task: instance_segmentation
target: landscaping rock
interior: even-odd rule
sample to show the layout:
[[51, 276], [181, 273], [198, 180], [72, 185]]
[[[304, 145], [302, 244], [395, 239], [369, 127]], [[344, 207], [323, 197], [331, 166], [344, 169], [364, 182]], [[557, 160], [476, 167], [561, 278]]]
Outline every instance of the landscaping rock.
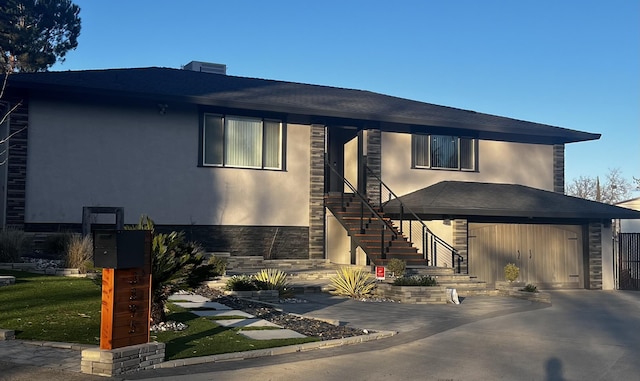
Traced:
[[197, 289], [195, 292], [214, 301], [228, 306], [233, 309], [244, 311], [258, 318], [263, 319], [287, 329], [297, 332], [306, 336], [315, 337], [325, 340], [339, 339], [349, 337], [360, 336], [366, 334], [363, 330], [345, 326], [334, 325], [327, 322], [303, 317], [286, 313], [270, 305], [242, 299], [227, 295], [219, 290], [204, 286]]

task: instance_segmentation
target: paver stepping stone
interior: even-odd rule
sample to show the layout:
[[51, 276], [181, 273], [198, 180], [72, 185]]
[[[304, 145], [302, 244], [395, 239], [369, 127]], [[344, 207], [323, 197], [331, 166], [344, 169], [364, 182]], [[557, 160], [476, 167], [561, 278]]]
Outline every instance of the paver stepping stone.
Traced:
[[216, 302], [212, 302], [206, 301], [208, 302], [175, 302], [175, 304], [183, 308], [191, 309], [204, 308], [209, 308], [217, 310], [231, 310], [231, 308], [223, 304]]
[[286, 329], [282, 329], [278, 330], [245, 330], [238, 332], [249, 339], [260, 340], [282, 339], [297, 338], [305, 338], [306, 336], [292, 330]]
[[192, 302], [205, 302], [209, 301], [209, 299], [200, 295], [184, 294], [176, 294], [169, 296], [168, 300], [176, 300]]
[[250, 318], [248, 319], [239, 319], [219, 320], [215, 320], [214, 322], [221, 325], [225, 327], [229, 327], [233, 328], [240, 327], [268, 327], [283, 328], [276, 324], [262, 319], [254, 318]]
[[197, 310], [192, 310], [190, 312], [202, 317], [206, 317], [213, 316], [217, 317], [220, 316], [239, 316], [249, 318], [254, 318], [254, 316], [243, 311], [237, 310], [222, 310], [224, 311], [208, 310], [199, 311]]

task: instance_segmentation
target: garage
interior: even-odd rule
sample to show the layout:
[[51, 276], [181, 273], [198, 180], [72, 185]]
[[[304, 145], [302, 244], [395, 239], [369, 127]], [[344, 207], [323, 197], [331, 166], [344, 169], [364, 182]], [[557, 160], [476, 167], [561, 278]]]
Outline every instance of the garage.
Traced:
[[521, 185], [449, 181], [444, 181], [396, 198], [385, 204], [385, 214], [392, 218], [402, 220], [404, 210], [412, 210], [416, 216], [424, 221], [442, 221], [444, 226], [450, 226], [452, 240], [451, 244], [464, 260], [459, 272], [473, 276], [492, 285], [504, 279], [504, 266], [508, 263], [515, 263], [520, 269], [519, 281], [532, 284], [543, 289], [558, 288], [614, 289], [614, 280], [611, 229], [611, 219], [638, 219], [640, 212]]
[[579, 225], [529, 224], [483, 223], [469, 223], [468, 236], [468, 259], [469, 273], [474, 275], [492, 285], [497, 281], [505, 280], [503, 270], [506, 263], [515, 263], [520, 269], [520, 275], [517, 281], [533, 284], [545, 288], [584, 288], [583, 253], [583, 227]]

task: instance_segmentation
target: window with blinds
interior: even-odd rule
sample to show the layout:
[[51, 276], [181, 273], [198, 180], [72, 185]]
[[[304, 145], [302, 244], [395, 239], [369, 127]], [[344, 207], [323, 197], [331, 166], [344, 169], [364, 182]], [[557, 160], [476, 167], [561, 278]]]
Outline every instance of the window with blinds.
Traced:
[[443, 169], [472, 171], [476, 169], [476, 140], [472, 138], [440, 135], [412, 135], [412, 166], [415, 168], [422, 168]]
[[202, 164], [206, 166], [217, 166], [282, 170], [283, 166], [282, 160], [283, 156], [283, 127], [281, 121], [255, 118], [209, 114], [205, 114], [203, 123], [202, 136], [203, 147], [202, 152]]

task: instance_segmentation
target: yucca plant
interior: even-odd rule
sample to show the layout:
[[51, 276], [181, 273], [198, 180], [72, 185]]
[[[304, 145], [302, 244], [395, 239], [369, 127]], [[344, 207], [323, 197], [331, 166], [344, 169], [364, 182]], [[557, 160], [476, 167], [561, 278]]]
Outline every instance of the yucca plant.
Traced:
[[336, 271], [336, 275], [330, 279], [331, 283], [335, 288], [334, 294], [349, 296], [355, 298], [359, 298], [370, 294], [376, 286], [375, 279], [372, 274], [359, 268], [347, 267], [341, 267]]
[[278, 290], [280, 296], [290, 296], [294, 293], [289, 288], [289, 283], [287, 279], [287, 274], [281, 270], [273, 268], [269, 268], [265, 269], [262, 269], [254, 275], [255, 282], [258, 289], [265, 290]]

